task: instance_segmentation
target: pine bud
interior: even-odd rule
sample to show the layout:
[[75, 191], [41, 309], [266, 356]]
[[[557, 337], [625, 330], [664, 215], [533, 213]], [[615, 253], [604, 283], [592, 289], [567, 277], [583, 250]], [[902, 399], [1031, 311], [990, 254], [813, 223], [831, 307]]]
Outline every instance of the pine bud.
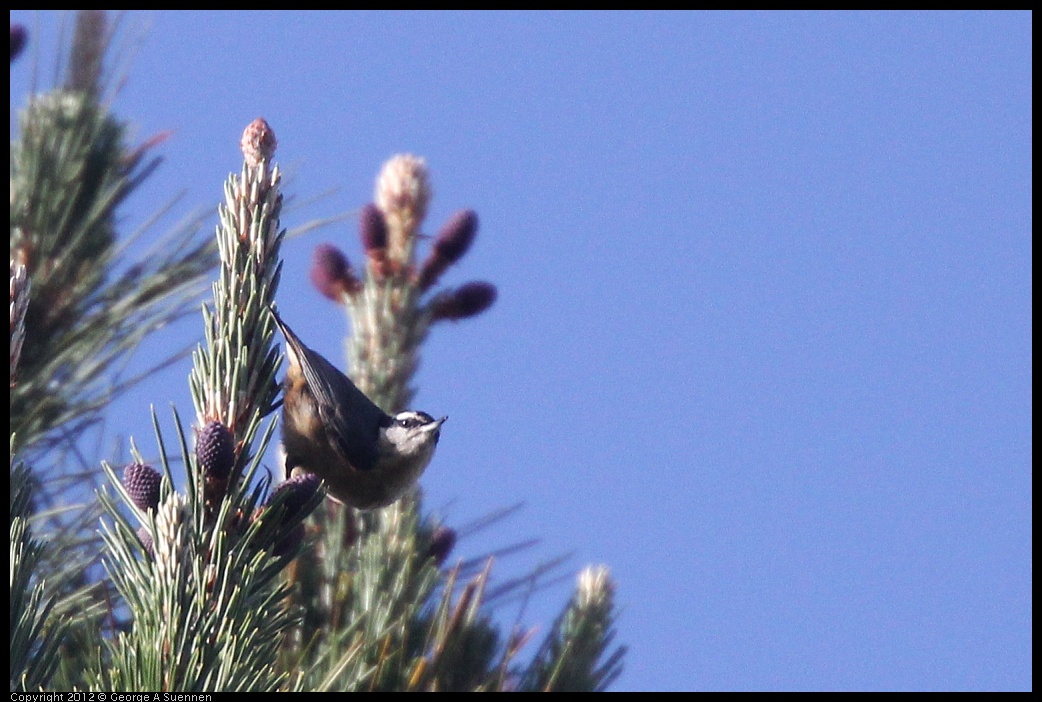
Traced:
[[611, 577], [609, 568], [604, 565], [589, 565], [584, 568], [577, 578], [576, 601], [579, 606], [584, 609], [596, 607], [606, 610], [610, 609], [615, 593], [615, 584]]
[[376, 204], [388, 218], [394, 219], [396, 224], [407, 234], [411, 233], [425, 217], [431, 194], [428, 171], [424, 159], [408, 154], [399, 154], [388, 160], [382, 168], [377, 180], [375, 195]]
[[310, 276], [311, 281], [315, 287], [322, 295], [331, 300], [342, 304], [344, 295], [356, 293], [361, 288], [361, 284], [350, 265], [348, 259], [338, 248], [331, 244], [320, 244], [314, 249]]
[[133, 503], [142, 511], [154, 510], [159, 506], [160, 497], [161, 475], [153, 468], [146, 464], [135, 463], [125, 466], [122, 482]]
[[457, 540], [457, 534], [455, 530], [451, 528], [443, 526], [438, 526], [432, 534], [430, 543], [427, 552], [428, 557], [433, 558], [436, 565], [440, 567], [446, 560], [453, 549]]
[[498, 293], [496, 287], [491, 283], [480, 281], [475, 281], [463, 285], [456, 289], [441, 293], [434, 297], [430, 303], [431, 321], [446, 319], [453, 321], [475, 316], [485, 311], [495, 302]]
[[205, 477], [223, 481], [228, 478], [235, 463], [235, 440], [230, 430], [218, 421], [211, 421], [197, 434], [196, 453], [198, 463]]
[[240, 145], [244, 158], [249, 165], [255, 167], [259, 166], [262, 161], [270, 161], [277, 147], [277, 142], [274, 132], [263, 118], [257, 118], [247, 126], [242, 136]]

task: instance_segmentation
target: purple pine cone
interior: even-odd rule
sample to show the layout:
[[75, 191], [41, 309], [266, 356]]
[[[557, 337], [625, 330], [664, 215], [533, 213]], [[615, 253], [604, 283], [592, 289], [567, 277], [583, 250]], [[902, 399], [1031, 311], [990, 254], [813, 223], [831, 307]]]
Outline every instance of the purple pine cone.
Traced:
[[319, 489], [321, 481], [317, 476], [309, 473], [304, 473], [292, 477], [276, 486], [270, 495], [266, 504], [270, 506], [278, 495], [289, 492], [283, 503], [285, 510], [285, 524], [297, 519], [302, 519], [308, 515], [301, 513], [306, 504]]
[[147, 527], [142, 526], [137, 529], [136, 533], [141, 541], [147, 555], [154, 558], [154, 543]]
[[478, 227], [478, 216], [473, 210], [461, 210], [453, 215], [442, 227], [434, 243], [434, 254], [443, 259], [449, 264], [457, 262], [466, 252], [470, 247], [475, 239]]
[[457, 539], [457, 534], [455, 530], [451, 528], [443, 526], [438, 526], [433, 532], [428, 550], [428, 556], [434, 559], [437, 566], [442, 566], [454, 547]]
[[354, 273], [346, 256], [335, 246], [331, 244], [321, 244], [314, 249], [312, 263], [309, 273], [312, 283], [321, 294], [334, 302], [343, 303], [343, 294], [348, 293], [353, 293], [361, 288], [361, 284]]
[[430, 302], [432, 320], [448, 319], [454, 321], [478, 315], [488, 309], [496, 300], [498, 293], [496, 287], [491, 283], [480, 281], [475, 281], [463, 285], [456, 289], [439, 294]]
[[132, 501], [141, 511], [155, 510], [158, 506], [160, 498], [161, 475], [153, 468], [147, 464], [133, 463], [125, 467], [122, 482]]
[[227, 479], [235, 463], [235, 440], [230, 430], [218, 421], [212, 421], [197, 433], [196, 453], [198, 463], [206, 477], [221, 480]]
[[10, 24], [10, 50], [11, 54], [10, 59], [12, 63], [21, 53], [26, 43], [27, 35], [25, 28], [21, 25], [17, 24]]
[[369, 203], [361, 209], [359, 219], [359, 228], [360, 238], [364, 247], [367, 252], [385, 249], [387, 245], [387, 226], [383, 213], [376, 205]]

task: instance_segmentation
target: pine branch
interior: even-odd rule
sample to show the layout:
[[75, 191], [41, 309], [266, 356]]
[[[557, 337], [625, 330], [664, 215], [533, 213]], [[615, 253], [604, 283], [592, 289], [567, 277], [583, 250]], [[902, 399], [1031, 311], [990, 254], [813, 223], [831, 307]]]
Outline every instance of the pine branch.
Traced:
[[43, 583], [33, 581], [41, 556], [42, 546], [32, 538], [28, 520], [31, 502], [29, 472], [23, 465], [13, 466], [11, 471], [10, 568], [10, 617], [11, 627], [10, 656], [10, 683], [12, 691], [33, 691], [45, 688], [57, 668], [59, 645], [65, 633], [61, 625], [47, 632], [48, 623], [52, 620], [53, 599], [45, 596]]
[[112, 594], [97, 577], [101, 544], [96, 528], [100, 505], [76, 503], [99, 478], [95, 461], [79, 455], [87, 431], [100, 426], [104, 411], [116, 396], [170, 361], [164, 358], [136, 377], [125, 377], [125, 365], [147, 335], [185, 313], [202, 288], [203, 277], [216, 261], [213, 247], [197, 239], [197, 220], [170, 234], [172, 245], [134, 260], [126, 254], [127, 238], [117, 233], [118, 209], [159, 164], [153, 150], [165, 138], [161, 135], [133, 149], [126, 144], [126, 128], [102, 102], [105, 56], [111, 48], [114, 33], [102, 11], [76, 12], [71, 51], [54, 68], [62, 85], [31, 97], [19, 116], [19, 131], [11, 145], [11, 201], [10, 238], [12, 262], [23, 263], [34, 282], [34, 295], [27, 311], [21, 364], [10, 395], [11, 428], [17, 437], [16, 451], [33, 469], [33, 530], [46, 544], [37, 567], [54, 602], [52, 614], [68, 625], [55, 685], [64, 690], [81, 685], [88, 658], [96, 658], [103, 615], [112, 611]]
[[[10, 504], [9, 508], [10, 622], [11, 627], [10, 650], [10, 691], [32, 691], [45, 688], [57, 667], [59, 645], [67, 627], [59, 624], [47, 631], [54, 603], [53, 598], [46, 597], [43, 582], [34, 582], [43, 551], [41, 544], [32, 538], [29, 520], [32, 504], [30, 470], [22, 464], [15, 465], [14, 434], [10, 438]], [[30, 297], [30, 285], [25, 267], [12, 262], [10, 268], [10, 378], [13, 386], [25, 335], [25, 319]]]
[[561, 616], [539, 650], [522, 680], [521, 689], [533, 691], [604, 691], [621, 672], [621, 664], [626, 648], [620, 647], [608, 652], [615, 635], [613, 630], [615, 586], [605, 566], [587, 567], [579, 576], [576, 592], [569, 606]]
[[144, 150], [132, 157], [123, 143], [125, 128], [86, 93], [58, 89], [33, 98], [20, 117], [20, 133], [11, 150], [11, 257], [25, 264], [37, 287], [28, 312], [21, 378], [11, 397], [12, 423], [23, 445], [42, 453], [67, 437], [55, 438], [55, 429], [79, 423], [81, 430], [97, 421], [100, 412], [127, 383], [114, 384], [110, 375], [149, 333], [171, 321], [200, 290], [202, 277], [216, 261], [210, 246], [193, 240], [194, 232], [186, 229], [179, 247], [162, 256], [129, 263], [122, 259], [115, 229], [116, 210], [158, 163], [158, 158], [142, 163]]
[[289, 590], [277, 577], [300, 546], [300, 523], [321, 501], [318, 480], [309, 477], [287, 481], [266, 497], [270, 479], [261, 479], [261, 460], [275, 429], [271, 421], [258, 438], [263, 418], [270, 413], [277, 389], [273, 380], [277, 365], [269, 307], [278, 285], [281, 198], [279, 170], [270, 166], [275, 137], [263, 119], [248, 126], [242, 143], [245, 160], [241, 175], [228, 179], [217, 238], [222, 263], [212, 311], [203, 309], [206, 345], [198, 347], [190, 382], [197, 411], [196, 446], [193, 453], [175, 411], [176, 437], [187, 472], [185, 493], [174, 492], [169, 454], [156, 421], [163, 475], [144, 463], [139, 455], [120, 479], [106, 463], [106, 473], [139, 526], [107, 495], [101, 496], [113, 521], [105, 527], [104, 536], [109, 552], [105, 567], [128, 606], [134, 626], [118, 635], [109, 647], [112, 663], [94, 675], [91, 686], [100, 691], [272, 691], [285, 686], [289, 677], [276, 668], [281, 638], [295, 620], [284, 602]]

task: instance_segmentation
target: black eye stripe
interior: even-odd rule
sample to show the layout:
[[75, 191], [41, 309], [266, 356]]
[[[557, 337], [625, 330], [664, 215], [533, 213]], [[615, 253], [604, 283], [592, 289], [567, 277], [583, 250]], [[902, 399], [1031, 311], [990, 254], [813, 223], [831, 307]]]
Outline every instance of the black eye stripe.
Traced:
[[395, 417], [394, 421], [402, 428], [413, 428], [427, 425], [434, 421], [431, 416], [423, 412], [404, 412]]

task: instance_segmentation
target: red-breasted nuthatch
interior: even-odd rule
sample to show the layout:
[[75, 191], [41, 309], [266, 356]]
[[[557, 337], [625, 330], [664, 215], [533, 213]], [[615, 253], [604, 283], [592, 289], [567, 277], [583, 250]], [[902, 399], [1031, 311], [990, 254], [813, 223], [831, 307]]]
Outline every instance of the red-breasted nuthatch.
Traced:
[[398, 499], [414, 484], [430, 462], [439, 438], [441, 425], [448, 418], [435, 419], [425, 412], [406, 411], [390, 416], [369, 399], [353, 382], [319, 354], [305, 346], [272, 308], [274, 320], [287, 340], [288, 369], [284, 384], [283, 407], [283, 444], [286, 451], [286, 477], [304, 472], [315, 474], [325, 482], [330, 498], [362, 510], [386, 506]]

